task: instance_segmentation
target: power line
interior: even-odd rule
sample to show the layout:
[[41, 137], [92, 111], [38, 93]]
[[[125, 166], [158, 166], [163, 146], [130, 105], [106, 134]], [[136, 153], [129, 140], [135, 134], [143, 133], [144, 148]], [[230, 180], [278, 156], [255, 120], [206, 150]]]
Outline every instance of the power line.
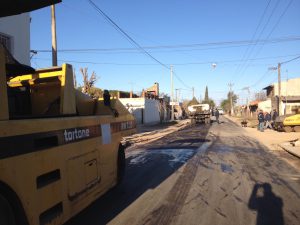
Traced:
[[[255, 41], [254, 45], [247, 56], [247, 57], [244, 64], [241, 68], [241, 69], [238, 74], [240, 74], [239, 78], [238, 80], [242, 78], [245, 72], [248, 67], [247, 65], [248, 61], [248, 58], [251, 57], [254, 50], [257, 44], [257, 41]], [[271, 19], [273, 15], [279, 4], [280, 0], [276, 0], [278, 1], [275, 4], [275, 6], [272, 11], [268, 18], [266, 23], [264, 25], [258, 36], [258, 40], [260, 38], [265, 30]]]
[[[148, 56], [162, 66], [167, 69], [170, 70], [170, 67], [160, 61], [154, 57], [140, 45], [128, 34], [119, 26], [106, 14], [91, 0], [88, 0], [89, 3], [95, 8], [97, 12], [105, 18], [116, 30], [124, 36], [125, 36], [125, 38], [139, 49], [141, 50], [141, 52]], [[179, 76], [175, 74], [175, 75], [180, 82], [185, 86], [188, 87], [179, 77]]]
[[[251, 39], [251, 43], [253, 42], [259, 27], [260, 27], [261, 23], [262, 23], [263, 19], [265, 16], [268, 8], [270, 4], [271, 0], [269, 0], [265, 8], [261, 17], [257, 26], [256, 27], [254, 34], [253, 34]], [[248, 52], [250, 48], [251, 47], [248, 47], [243, 55], [242, 59], [245, 59], [247, 54], [248, 54]], [[240, 66], [238, 67], [237, 68], [235, 74], [240, 70], [241, 66]]]
[[184, 86], [189, 89], [192, 89], [192, 87], [188, 86], [188, 85], [184, 83], [186, 82], [183, 82], [181, 78], [173, 71], [173, 73], [178, 80], [178, 81], [182, 83], [183, 85]]
[[[266, 40], [268, 40], [276, 28], [279, 24], [281, 20], [287, 11], [288, 9], [291, 5], [293, 1], [294, 0], [290, 0], [276, 22], [269, 33], [266, 38]], [[254, 56], [254, 57], [258, 56], [261, 51], [263, 48], [265, 44], [262, 44]], [[248, 65], [247, 65], [244, 70], [242, 75], [243, 75], [248, 67]], [[276, 4], [275, 8], [276, 8], [278, 4], [277, 4]], [[281, 0], [277, 1], [277, 3], [280, 1]]]
[[[293, 0], [290, 0], [288, 4], [286, 6], [282, 13], [279, 17], [275, 24], [274, 25], [269, 33], [266, 38], [266, 40], [269, 40], [270, 37], [276, 28], [279, 24], [281, 20], [287, 11], [291, 4], [292, 4]], [[262, 44], [258, 50], [254, 57], [256, 57], [258, 54], [259, 56], [259, 54], [263, 48], [265, 44]]]
[[90, 0], [87, 1], [95, 8], [97, 12], [107, 20], [113, 27], [127, 39], [130, 43], [134, 45], [139, 49], [146, 55], [161, 65], [169, 70], [170, 68], [166, 65], [154, 57], [149, 53], [141, 46], [131, 37], [119, 26], [106, 14], [92, 1]]
[[285, 64], [300, 58], [300, 56], [294, 58], [293, 59], [282, 62], [279, 64]]
[[258, 85], [267, 75], [269, 72], [270, 74], [270, 70], [266, 71], [259, 79], [260, 80], [257, 80], [254, 84], [250, 85], [250, 87], [254, 87]]
[[[128, 66], [154, 66], [158, 64], [151, 64], [143, 63], [139, 64], [135, 63], [129, 64], [131, 63], [126, 63], [106, 62], [101, 62], [85, 61], [69, 60], [65, 59], [61, 59], [57, 61], [64, 62], [76, 63], [85, 64], [106, 65]], [[287, 57], [297, 56], [294, 60], [300, 58], [300, 53], [297, 54], [287, 55], [271, 56], [256, 58], [247, 59], [250, 61], [256, 61], [269, 59], [273, 59]], [[179, 66], [192, 65], [202, 65], [214, 63], [216, 61], [205, 61], [201, 62], [196, 62], [176, 63], [170, 63], [170, 64]], [[231, 60], [220, 60], [222, 61], [216, 60], [219, 63], [217, 64], [228, 63], [234, 63], [244, 61], [240, 59], [233, 59]], [[33, 57], [33, 59], [46, 60], [52, 60], [49, 58], [45, 58]]]
[[[184, 51], [196, 50], [200, 50], [217, 49], [222, 48], [241, 47], [254, 45], [255, 43], [252, 42], [252, 40], [239, 40], [235, 41], [230, 41], [214, 42], [206, 43], [186, 44], [170, 45], [148, 46], [140, 46], [144, 49], [152, 50], [161, 49], [176, 49], [185, 48], [213, 46], [215, 46], [211, 48], [191, 49], [185, 49]], [[128, 51], [128, 52], [133, 51], [140, 51], [140, 49], [138, 48], [83, 48], [79, 49], [60, 49], [57, 51], [62, 52], [72, 52], [70, 53], [79, 52], [105, 52], [105, 53], [109, 52]], [[268, 40], [266, 39], [257, 40], [257, 44], [271, 44], [285, 42], [295, 41], [299, 41], [300, 40], [300, 36], [289, 36], [285, 37], [281, 37]], [[33, 51], [40, 52], [50, 52], [53, 50], [49, 50], [41, 49], [39, 50], [35, 50]], [[227, 45], [233, 45], [231, 46], [225, 46]]]

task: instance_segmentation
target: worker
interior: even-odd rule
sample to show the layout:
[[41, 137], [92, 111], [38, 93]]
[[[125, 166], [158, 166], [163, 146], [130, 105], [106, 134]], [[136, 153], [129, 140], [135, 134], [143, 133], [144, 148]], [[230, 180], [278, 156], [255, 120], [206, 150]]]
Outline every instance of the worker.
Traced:
[[269, 128], [272, 129], [273, 129], [272, 125], [271, 124], [271, 117], [270, 113], [266, 112], [264, 119], [265, 119], [265, 129]]
[[216, 118], [216, 120], [218, 123], [219, 125], [219, 112], [217, 108], [216, 109], [214, 113], [214, 114]]
[[262, 110], [260, 110], [258, 114], [258, 127], [261, 132], [264, 132], [264, 122], [265, 118], [264, 120], [264, 115]]

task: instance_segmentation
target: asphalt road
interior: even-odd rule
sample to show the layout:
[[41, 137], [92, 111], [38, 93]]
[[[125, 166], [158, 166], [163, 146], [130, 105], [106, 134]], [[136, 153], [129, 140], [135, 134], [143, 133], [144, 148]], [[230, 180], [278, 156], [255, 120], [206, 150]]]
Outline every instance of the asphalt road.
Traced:
[[283, 155], [274, 154], [257, 141], [247, 136], [243, 129], [225, 118], [221, 118], [222, 124], [213, 123], [209, 125], [198, 125], [168, 135], [163, 138], [152, 143], [137, 147], [132, 147], [127, 150], [127, 169], [125, 178], [120, 187], [109, 192], [69, 222], [68, 225], [133, 224], [178, 224], [213, 225], [217, 224], [266, 225], [300, 224], [300, 171], [282, 159]]

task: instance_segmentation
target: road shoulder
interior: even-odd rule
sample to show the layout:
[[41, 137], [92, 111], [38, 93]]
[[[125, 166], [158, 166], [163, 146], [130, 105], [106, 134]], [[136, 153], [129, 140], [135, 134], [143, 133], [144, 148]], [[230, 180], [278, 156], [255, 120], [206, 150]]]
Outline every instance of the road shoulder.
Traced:
[[[300, 146], [293, 146], [291, 143], [296, 140], [300, 140], [300, 133], [298, 132], [284, 133], [286, 132], [280, 132], [273, 130], [268, 129], [263, 132], [261, 132], [254, 128], [249, 127], [245, 127], [243, 128], [250, 137], [254, 138], [266, 146], [269, 150], [274, 152], [281, 156], [281, 157], [285, 158], [287, 157], [283, 157], [281, 151], [285, 150], [284, 151], [297, 157], [293, 157], [294, 159], [289, 158], [288, 160], [290, 164], [299, 168], [298, 163], [300, 158]], [[227, 115], [223, 116], [233, 122], [239, 126], [241, 126], [240, 122], [240, 118], [235, 117], [231, 117]], [[294, 161], [298, 161], [298, 162], [292, 162]]]

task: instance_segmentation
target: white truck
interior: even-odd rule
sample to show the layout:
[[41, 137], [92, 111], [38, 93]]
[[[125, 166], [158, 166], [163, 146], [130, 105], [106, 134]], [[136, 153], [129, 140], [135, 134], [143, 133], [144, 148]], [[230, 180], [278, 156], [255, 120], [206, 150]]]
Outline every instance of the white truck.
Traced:
[[196, 105], [192, 105], [188, 106], [188, 113], [192, 123], [201, 123], [210, 124], [211, 119], [211, 115], [210, 108], [209, 104], [198, 104]]

